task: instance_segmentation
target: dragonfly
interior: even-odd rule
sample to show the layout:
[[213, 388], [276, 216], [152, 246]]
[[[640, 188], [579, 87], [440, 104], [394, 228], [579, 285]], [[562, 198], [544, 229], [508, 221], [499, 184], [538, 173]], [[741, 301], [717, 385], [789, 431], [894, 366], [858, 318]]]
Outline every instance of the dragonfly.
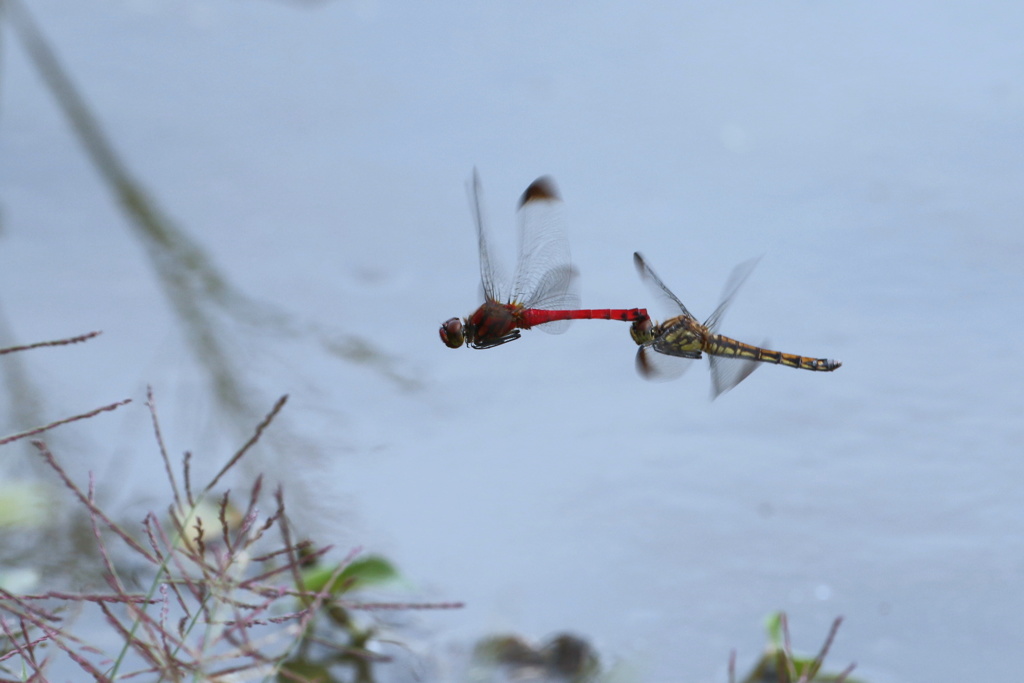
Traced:
[[478, 350], [492, 348], [520, 338], [521, 331], [536, 327], [552, 333], [562, 332], [571, 319], [599, 319], [638, 322], [649, 319], [646, 309], [580, 309], [575, 287], [577, 272], [570, 262], [568, 244], [559, 215], [561, 200], [551, 177], [543, 176], [531, 182], [518, 201], [519, 247], [517, 264], [512, 280], [506, 281], [496, 261], [492, 259], [482, 212], [479, 176], [474, 172], [470, 188], [471, 206], [477, 232], [484, 303], [467, 318], [452, 317], [440, 326], [441, 341], [452, 349], [464, 345]]
[[739, 289], [749, 276], [759, 259], [748, 260], [736, 267], [726, 284], [720, 304], [702, 325], [664, 283], [639, 252], [634, 252], [634, 263], [641, 277], [659, 297], [667, 299], [682, 313], [659, 324], [649, 319], [634, 321], [630, 330], [632, 338], [639, 346], [636, 358], [637, 369], [646, 379], [669, 379], [681, 375], [691, 364], [683, 361], [701, 358], [703, 353], [708, 354], [712, 380], [712, 399], [733, 388], [754, 371], [762, 363], [771, 363], [813, 371], [832, 372], [843, 365], [837, 360], [811, 358], [767, 349], [749, 344], [721, 335], [717, 331], [725, 312]]

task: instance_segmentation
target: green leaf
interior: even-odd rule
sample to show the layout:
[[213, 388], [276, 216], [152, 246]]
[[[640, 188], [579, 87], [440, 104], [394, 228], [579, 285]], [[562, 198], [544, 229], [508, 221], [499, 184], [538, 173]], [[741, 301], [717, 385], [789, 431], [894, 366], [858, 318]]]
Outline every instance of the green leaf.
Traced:
[[399, 579], [400, 575], [389, 561], [380, 556], [373, 555], [351, 561], [331, 582], [337, 572], [338, 565], [327, 567], [313, 567], [303, 572], [303, 577], [306, 588], [319, 593], [325, 591], [335, 595], [339, 595], [350, 591], [363, 589]]
[[775, 650], [779, 650], [783, 649], [784, 644], [782, 632], [782, 627], [781, 612], [774, 612], [767, 617], [765, 621], [765, 626], [768, 633], [770, 644]]

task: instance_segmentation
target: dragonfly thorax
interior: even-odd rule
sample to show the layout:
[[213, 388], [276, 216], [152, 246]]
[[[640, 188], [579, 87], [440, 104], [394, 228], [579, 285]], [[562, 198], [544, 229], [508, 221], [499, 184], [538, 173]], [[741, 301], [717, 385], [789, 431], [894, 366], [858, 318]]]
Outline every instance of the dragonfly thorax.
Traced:
[[655, 348], [664, 353], [683, 357], [700, 358], [702, 351], [706, 350], [709, 333], [705, 327], [688, 316], [680, 316], [668, 320], [655, 327], [652, 331], [652, 338], [656, 338]]
[[464, 345], [476, 349], [483, 349], [495, 347], [519, 338], [521, 333], [516, 327], [516, 317], [510, 306], [488, 301], [467, 319], [451, 318], [442, 324], [439, 331], [442, 342], [450, 348], [458, 348]]

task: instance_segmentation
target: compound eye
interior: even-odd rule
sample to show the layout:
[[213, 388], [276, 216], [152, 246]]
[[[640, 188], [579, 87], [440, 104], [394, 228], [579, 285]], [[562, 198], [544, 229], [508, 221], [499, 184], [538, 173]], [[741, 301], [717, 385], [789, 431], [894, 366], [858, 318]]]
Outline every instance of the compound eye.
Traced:
[[441, 325], [439, 333], [442, 341], [445, 345], [451, 348], [457, 348], [463, 345], [465, 340], [465, 335], [462, 321], [456, 317], [448, 320]]
[[649, 317], [645, 317], [632, 323], [630, 330], [631, 337], [638, 345], [647, 343], [653, 340], [653, 336], [654, 324]]

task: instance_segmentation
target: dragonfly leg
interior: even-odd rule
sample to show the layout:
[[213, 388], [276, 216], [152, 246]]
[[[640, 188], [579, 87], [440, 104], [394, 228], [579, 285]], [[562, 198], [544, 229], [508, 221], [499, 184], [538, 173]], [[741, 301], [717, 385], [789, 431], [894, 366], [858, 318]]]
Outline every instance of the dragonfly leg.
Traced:
[[475, 349], [486, 349], [495, 347], [520, 338], [521, 331], [517, 329], [506, 335], [499, 338], [489, 340], [482, 342], [473, 342], [469, 345]]

